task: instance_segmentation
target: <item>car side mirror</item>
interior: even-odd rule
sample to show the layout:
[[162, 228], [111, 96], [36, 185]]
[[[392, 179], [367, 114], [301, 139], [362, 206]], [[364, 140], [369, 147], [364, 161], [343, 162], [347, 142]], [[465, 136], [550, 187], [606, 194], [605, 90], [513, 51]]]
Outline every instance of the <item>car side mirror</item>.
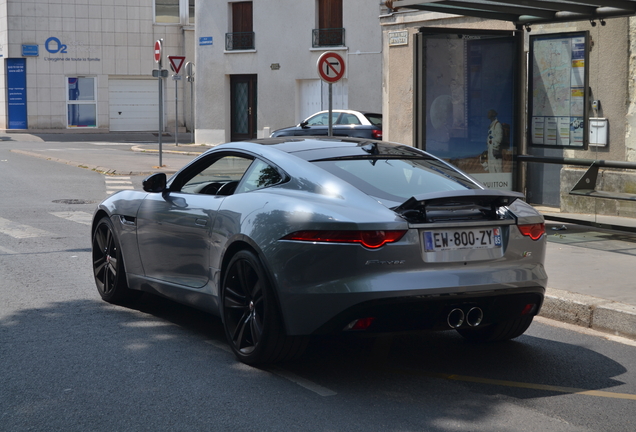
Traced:
[[143, 180], [143, 189], [144, 191], [153, 193], [158, 192], [163, 192], [166, 188], [167, 178], [165, 173], [156, 173], [151, 175]]
[[307, 121], [302, 121], [299, 126], [302, 128], [306, 128], [308, 123]]

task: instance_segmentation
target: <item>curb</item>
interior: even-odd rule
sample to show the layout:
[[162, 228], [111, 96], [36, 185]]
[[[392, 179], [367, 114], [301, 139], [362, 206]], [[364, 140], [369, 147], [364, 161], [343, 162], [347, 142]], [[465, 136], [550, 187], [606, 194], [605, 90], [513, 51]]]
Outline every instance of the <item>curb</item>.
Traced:
[[88, 164], [52, 157], [39, 153], [16, 149], [12, 149], [9, 151], [16, 153], [56, 162], [91, 170], [107, 175], [150, 175], [159, 172], [164, 172], [167, 174], [172, 174], [178, 171], [175, 169], [163, 169], [159, 168], [147, 171], [122, 171], [95, 165]]
[[636, 339], [636, 306], [599, 298], [556, 289], [547, 289], [543, 305], [539, 316], [607, 333], [632, 339]]
[[[174, 150], [170, 150], [162, 149], [162, 153], [180, 154], [183, 155], [198, 156], [206, 151], [211, 147], [208, 147], [201, 151]], [[155, 153], [159, 153], [159, 149], [140, 147], [142, 146], [133, 145], [131, 148], [132, 151], [137, 152]], [[183, 145], [184, 148], [189, 145]]]

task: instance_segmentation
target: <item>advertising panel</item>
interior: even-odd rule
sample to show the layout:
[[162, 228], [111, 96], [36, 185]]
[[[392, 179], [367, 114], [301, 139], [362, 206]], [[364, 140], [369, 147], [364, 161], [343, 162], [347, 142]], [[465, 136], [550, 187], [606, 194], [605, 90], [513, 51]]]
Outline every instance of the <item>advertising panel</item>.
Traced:
[[8, 129], [27, 129], [27, 112], [26, 79], [26, 59], [22, 58], [8, 58], [6, 61], [7, 85], [8, 111]]
[[457, 166], [491, 188], [513, 190], [513, 166], [515, 114], [515, 95], [516, 43], [514, 37], [507, 33], [501, 36], [468, 34], [428, 35], [423, 39], [426, 119], [425, 136], [425, 150]]

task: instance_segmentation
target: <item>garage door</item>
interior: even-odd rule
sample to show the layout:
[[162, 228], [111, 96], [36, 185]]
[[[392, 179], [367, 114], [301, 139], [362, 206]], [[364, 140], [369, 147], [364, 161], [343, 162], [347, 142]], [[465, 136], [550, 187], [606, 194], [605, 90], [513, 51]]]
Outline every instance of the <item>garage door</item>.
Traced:
[[157, 131], [159, 122], [158, 89], [157, 80], [141, 80], [111, 79], [109, 82], [109, 118], [111, 131]]

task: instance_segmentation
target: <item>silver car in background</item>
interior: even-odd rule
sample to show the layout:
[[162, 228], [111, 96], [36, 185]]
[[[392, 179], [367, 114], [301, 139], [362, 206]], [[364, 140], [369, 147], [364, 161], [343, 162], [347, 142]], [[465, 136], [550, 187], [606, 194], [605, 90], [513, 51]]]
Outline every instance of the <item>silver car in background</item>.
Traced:
[[117, 303], [133, 300], [146, 291], [220, 315], [230, 347], [240, 361], [250, 364], [288, 360], [301, 355], [311, 335], [454, 329], [471, 341], [499, 341], [521, 336], [541, 308], [547, 281], [544, 265], [546, 241], [543, 217], [514, 192], [489, 190], [449, 164], [413, 147], [372, 140], [286, 137], [224, 144], [209, 150], [167, 180], [165, 174], [155, 174], [144, 180], [144, 191], [120, 191], [98, 205], [92, 226], [93, 269], [98, 290], [104, 300]]

